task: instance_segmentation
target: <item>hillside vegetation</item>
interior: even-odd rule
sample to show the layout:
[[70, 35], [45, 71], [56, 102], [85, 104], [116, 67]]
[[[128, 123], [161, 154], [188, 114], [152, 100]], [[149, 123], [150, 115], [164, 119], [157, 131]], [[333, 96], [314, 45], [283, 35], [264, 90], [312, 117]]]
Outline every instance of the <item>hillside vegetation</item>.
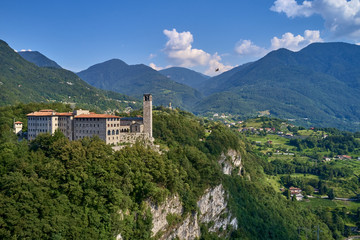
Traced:
[[39, 52], [37, 51], [21, 51], [17, 53], [24, 58], [26, 60], [40, 67], [47, 67], [58, 68], [62, 68], [56, 62], [48, 58]]
[[[53, 136], [47, 134], [39, 135], [35, 140], [29, 143], [25, 141], [18, 142], [10, 131], [0, 131], [0, 238], [7, 239], [18, 238], [55, 239], [114, 239], [117, 234], [121, 233], [123, 239], [150, 239], [152, 216], [144, 201], [149, 200], [160, 203], [171, 194], [178, 193], [185, 208], [184, 214], [196, 210], [196, 201], [206, 188], [222, 183], [229, 194], [230, 209], [239, 221], [238, 228], [230, 233], [229, 239], [299, 239], [298, 232], [299, 227], [314, 229], [319, 225], [321, 239], [329, 239], [341, 237], [341, 226], [333, 229], [330, 224], [318, 217], [318, 212], [299, 207], [298, 203], [288, 200], [274, 189], [266, 181], [266, 175], [263, 170], [264, 160], [253, 153], [252, 148], [243, 137], [220, 124], [197, 118], [190, 113], [159, 108], [154, 113], [154, 135], [157, 143], [167, 150], [160, 154], [139, 144], [115, 152], [99, 138], [86, 139], [69, 142], [59, 131]], [[221, 153], [233, 148], [241, 153], [246, 171], [244, 176], [224, 176], [217, 161]], [[208, 233], [205, 225], [202, 229], [202, 239], [218, 239], [214, 233]], [[2, 114], [1, 127], [9, 130], [8, 122], [13, 116]], [[299, 236], [305, 239], [306, 232], [302, 231]], [[311, 239], [315, 239], [315, 234], [311, 234]]]
[[9, 104], [36, 102], [52, 102], [75, 103], [79, 104], [84, 108], [94, 108], [106, 110], [109, 109], [123, 109], [130, 104], [123, 101], [137, 101], [134, 99], [118, 93], [100, 90], [93, 87], [82, 80], [73, 73], [67, 70], [54, 68], [47, 68], [39, 67], [34, 64], [27, 61], [12, 49], [3, 41], [0, 40], [0, 106], [11, 105]]
[[200, 92], [202, 90], [198, 87], [209, 78], [211, 78], [207, 76], [189, 69], [180, 67], [169, 67], [171, 68], [163, 69], [158, 72], [169, 78], [179, 83], [181, 83], [196, 89]]

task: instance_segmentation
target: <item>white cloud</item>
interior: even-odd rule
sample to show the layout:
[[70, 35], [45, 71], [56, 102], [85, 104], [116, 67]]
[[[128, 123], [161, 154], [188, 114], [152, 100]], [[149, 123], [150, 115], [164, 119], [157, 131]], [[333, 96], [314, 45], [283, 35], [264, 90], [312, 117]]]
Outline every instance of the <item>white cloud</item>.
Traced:
[[267, 50], [254, 44], [251, 40], [241, 40], [236, 44], [235, 48], [235, 52], [239, 54], [239, 55], [248, 56], [255, 56], [253, 57], [260, 56], [264, 56], [262, 55], [266, 54]]
[[360, 39], [360, 0], [323, 0], [303, 1], [300, 5], [294, 0], [276, 0], [270, 10], [280, 13], [285, 13], [289, 17], [297, 17], [301, 16], [308, 17], [315, 14], [321, 15], [325, 22], [326, 28], [330, 30], [336, 37], [346, 37], [357, 40]]
[[277, 0], [273, 3], [275, 4], [270, 8], [272, 11], [279, 12], [279, 13], [284, 12], [288, 17], [292, 17], [303, 16], [308, 17], [312, 15], [314, 13], [312, 7], [312, 2], [308, 1], [303, 1], [303, 3], [302, 4], [298, 4], [295, 0]]
[[[221, 64], [221, 57], [216, 53], [212, 55], [200, 49], [192, 48], [193, 39], [193, 35], [189, 32], [178, 32], [174, 29], [170, 31], [165, 29], [163, 32], [168, 38], [168, 40], [165, 46], [164, 51], [169, 59], [176, 65], [183, 67], [187, 67], [204, 66], [208, 68], [205, 72], [205, 74], [212, 75], [226, 71], [231, 69], [233, 66]], [[216, 69], [220, 69], [219, 70], [215, 72]]]
[[20, 52], [24, 52], [31, 51], [29, 52], [33, 51], [30, 49], [25, 50], [27, 49], [21, 49]]
[[155, 70], [160, 71], [158, 70], [162, 70], [165, 68], [157, 66], [153, 63], [150, 63], [149, 66]]
[[241, 56], [254, 57], [262, 57], [271, 51], [276, 50], [280, 48], [284, 48], [288, 49], [292, 51], [298, 51], [312, 43], [317, 42], [323, 42], [323, 40], [320, 36], [320, 32], [316, 30], [305, 30], [304, 36], [298, 35], [296, 36], [292, 33], [288, 32], [283, 34], [281, 38], [275, 37], [271, 38], [271, 46], [268, 48], [263, 48], [256, 45], [250, 40], [243, 40], [238, 42], [235, 47], [235, 51]]
[[295, 36], [291, 33], [290, 32], [283, 34], [281, 38], [273, 37], [271, 40], [271, 50], [275, 50], [281, 48], [286, 48], [293, 51], [298, 51], [310, 44], [316, 42], [323, 42], [323, 40], [320, 36], [320, 32], [318, 31], [307, 30], [304, 32], [304, 36], [299, 35]]

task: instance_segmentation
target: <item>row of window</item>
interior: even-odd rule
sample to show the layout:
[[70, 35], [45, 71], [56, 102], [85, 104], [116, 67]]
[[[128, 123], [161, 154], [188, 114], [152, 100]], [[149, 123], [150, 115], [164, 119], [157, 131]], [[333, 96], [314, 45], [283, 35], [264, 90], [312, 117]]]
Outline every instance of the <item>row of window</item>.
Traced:
[[114, 130], [110, 131], [112, 130], [108, 130], [108, 135], [116, 135], [114, 134], [119, 135], [119, 130], [114, 131], [116, 130]]
[[120, 127], [120, 126], [119, 122], [118, 124], [108, 124], [108, 127]]
[[[99, 121], [103, 119], [104, 118], [76, 118], [76, 121]], [[120, 118], [108, 118], [105, 120], [110, 121], [120, 121]]]
[[86, 133], [95, 134], [99, 134], [99, 131], [91, 130], [76, 130], [76, 133]]
[[[41, 121], [46, 121], [51, 120], [51, 117], [28, 117], [28, 120]], [[59, 119], [57, 118], [57, 117], [53, 119], [55, 120]]]
[[[108, 140], [111, 140], [111, 137], [108, 137]], [[112, 140], [115, 140], [115, 137], [112, 137]], [[116, 139], [118, 140], [119, 139], [117, 135]]]
[[85, 124], [75, 124], [75, 127], [97, 127], [95, 126], [100, 127], [100, 124], [87, 124], [83, 123]]
[[51, 124], [47, 122], [48, 123], [29, 123], [29, 126], [46, 126], [51, 125]]
[[28, 132], [48, 132], [48, 129], [28, 129]]

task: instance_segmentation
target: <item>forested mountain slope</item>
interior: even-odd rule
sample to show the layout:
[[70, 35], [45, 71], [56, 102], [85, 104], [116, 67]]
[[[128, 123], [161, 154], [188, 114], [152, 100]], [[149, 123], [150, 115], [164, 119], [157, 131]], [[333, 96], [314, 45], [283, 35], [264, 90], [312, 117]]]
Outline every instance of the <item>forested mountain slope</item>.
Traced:
[[199, 102], [193, 111], [198, 113], [215, 112], [225, 112], [244, 115], [256, 115], [258, 111], [269, 110], [272, 115], [276, 117], [294, 119], [301, 124], [312, 124], [322, 126], [333, 126], [354, 131], [360, 129], [360, 100], [357, 96], [360, 91], [360, 46], [343, 43], [314, 43], [298, 52], [294, 52], [284, 49], [273, 51], [258, 61], [244, 65], [211, 79], [204, 83], [202, 87], [203, 91], [208, 97]]
[[172, 67], [170, 68], [164, 69], [159, 71], [160, 73], [169, 78], [179, 83], [181, 83], [187, 85], [200, 91], [202, 90], [198, 87], [204, 82], [211, 77], [206, 76], [202, 74], [186, 68], [180, 67]]
[[154, 104], [167, 106], [171, 102], [176, 107], [180, 107], [184, 109], [189, 109], [201, 98], [201, 94], [196, 90], [188, 86], [176, 82], [170, 79], [151, 68], [142, 64], [134, 65], [129, 65], [118, 59], [114, 59], [94, 65], [83, 71], [77, 73], [79, 77], [86, 81], [93, 86], [103, 89], [110, 90], [136, 97], [141, 98], [143, 93], [152, 93], [154, 97]]
[[[0, 117], [0, 128], [6, 131], [0, 131], [0, 202], [1, 238], [10, 239], [15, 236], [19, 238], [62, 239], [113, 239], [121, 233], [122, 239], [150, 239], [154, 220], [146, 202], [163, 203], [169, 196], [178, 195], [184, 209], [181, 215], [166, 215], [170, 230], [177, 227], [188, 215], [197, 216], [197, 202], [206, 189], [223, 184], [230, 214], [237, 218], [236, 227], [209, 232], [212, 222], [200, 224], [201, 239], [298, 239], [298, 228], [303, 227], [309, 229], [320, 226], [322, 239], [332, 239], [335, 235], [316, 213], [301, 207], [278, 193], [267, 183], [262, 167], [266, 162], [254, 153], [245, 139], [219, 123], [207, 122], [188, 113], [158, 108], [154, 113], [154, 135], [157, 143], [161, 146], [162, 154], [140, 145], [125, 148], [115, 152], [99, 138], [86, 139], [69, 142], [59, 131], [53, 136], [45, 134], [39, 136], [29, 144], [25, 141], [18, 142], [9, 130], [9, 124], [2, 121], [13, 116]], [[245, 170], [240, 177], [234, 170], [232, 175], [224, 175], [218, 160], [229, 148], [239, 152]], [[300, 232], [301, 236], [305, 238], [305, 232]]]
[[77, 103], [84, 107], [89, 107], [91, 102], [92, 108], [111, 109], [119, 109], [129, 105], [119, 101], [128, 100], [135, 101], [134, 99], [118, 93], [96, 89], [85, 82], [73, 73], [67, 70], [55, 68], [47, 68], [39, 67], [34, 64], [27, 61], [12, 49], [5, 42], [0, 40], [0, 106], [18, 103], [39, 102], [62, 102]]
[[18, 54], [28, 61], [31, 62], [40, 67], [45, 67], [62, 68], [56, 62], [48, 58], [39, 52], [37, 51], [22, 51], [18, 52]]

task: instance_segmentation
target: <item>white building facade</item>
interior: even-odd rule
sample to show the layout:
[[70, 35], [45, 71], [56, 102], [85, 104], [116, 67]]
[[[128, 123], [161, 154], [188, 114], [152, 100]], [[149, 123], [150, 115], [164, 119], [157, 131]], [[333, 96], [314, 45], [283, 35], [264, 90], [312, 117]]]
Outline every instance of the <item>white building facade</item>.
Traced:
[[[56, 130], [60, 131], [70, 140], [77, 140], [86, 137], [90, 137], [97, 136], [108, 144], [112, 144], [116, 145], [123, 142], [129, 141], [130, 138], [133, 141], [140, 137], [146, 138], [152, 140], [152, 119], [145, 119], [140, 117], [130, 118], [129, 117], [121, 118], [118, 116], [106, 114], [98, 114], [84, 110], [75, 110], [74, 112], [60, 113], [50, 109], [45, 109], [27, 115], [28, 123], [28, 140], [33, 140], [38, 135], [42, 133], [47, 133], [54, 134]], [[152, 118], [152, 103], [149, 103], [152, 99], [150, 94], [146, 94], [147, 98], [144, 97], [144, 116]]]

